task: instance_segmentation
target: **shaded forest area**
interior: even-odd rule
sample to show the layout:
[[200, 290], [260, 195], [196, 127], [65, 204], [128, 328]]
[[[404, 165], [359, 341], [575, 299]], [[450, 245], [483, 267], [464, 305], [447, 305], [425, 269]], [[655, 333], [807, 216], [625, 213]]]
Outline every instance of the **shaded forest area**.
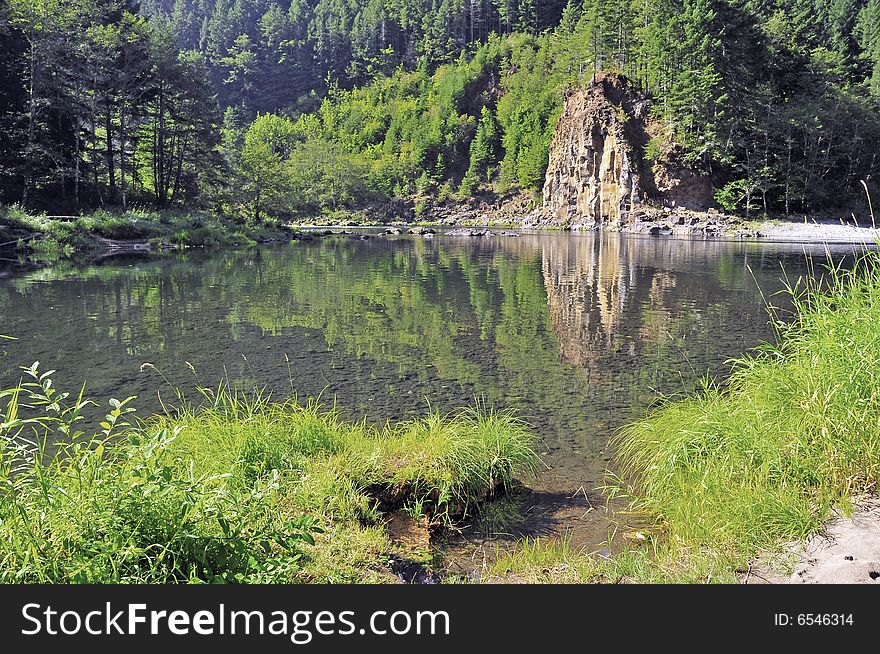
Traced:
[[649, 96], [656, 134], [643, 153], [648, 160], [670, 159], [711, 174], [718, 204], [731, 212], [747, 207], [776, 215], [862, 208], [861, 179], [873, 189], [880, 138], [880, 0], [387, 0], [57, 0], [3, 0], [0, 4], [0, 200], [33, 209], [67, 214], [98, 207], [201, 207], [249, 221], [393, 203], [423, 209], [429, 201], [464, 200], [482, 192], [538, 191], [543, 181], [549, 145], [566, 90], [587, 83], [598, 70], [623, 72]]

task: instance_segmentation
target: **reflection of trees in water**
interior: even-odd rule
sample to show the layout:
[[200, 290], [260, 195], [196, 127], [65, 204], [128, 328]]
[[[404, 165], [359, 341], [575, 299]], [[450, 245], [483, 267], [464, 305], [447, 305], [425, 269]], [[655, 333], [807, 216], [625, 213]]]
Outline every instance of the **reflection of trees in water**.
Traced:
[[[741, 249], [727, 244], [647, 239], [545, 234], [517, 238], [324, 240], [268, 249], [138, 260], [71, 271], [47, 270], [0, 284], [0, 308], [18, 335], [27, 335], [27, 362], [39, 357], [75, 379], [102, 380], [119, 395], [134, 384], [142, 395], [149, 384], [135, 373], [144, 360], [160, 365], [176, 380], [186, 378], [185, 360], [192, 362], [208, 380], [218, 380], [225, 369], [234, 381], [286, 389], [290, 373], [296, 388], [307, 394], [337, 383], [368, 397], [385, 396], [387, 405], [408, 401], [423, 406], [427, 385], [458, 403], [476, 393], [501, 406], [516, 406], [554, 432], [586, 431], [601, 412], [618, 415], [626, 408], [643, 407], [655, 388], [673, 391], [681, 387], [681, 374], [697, 376], [764, 336], [764, 317]], [[400, 398], [400, 383], [415, 389], [412, 399]], [[297, 357], [289, 373], [282, 356]]]

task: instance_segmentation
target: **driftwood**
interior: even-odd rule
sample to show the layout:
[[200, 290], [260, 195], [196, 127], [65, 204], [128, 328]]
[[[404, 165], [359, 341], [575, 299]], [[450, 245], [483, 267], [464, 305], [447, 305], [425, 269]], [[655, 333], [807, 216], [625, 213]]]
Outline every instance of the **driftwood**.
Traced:
[[0, 244], [0, 248], [9, 246], [14, 245], [20, 242], [29, 240], [34, 238], [40, 234], [33, 234], [5, 242]]

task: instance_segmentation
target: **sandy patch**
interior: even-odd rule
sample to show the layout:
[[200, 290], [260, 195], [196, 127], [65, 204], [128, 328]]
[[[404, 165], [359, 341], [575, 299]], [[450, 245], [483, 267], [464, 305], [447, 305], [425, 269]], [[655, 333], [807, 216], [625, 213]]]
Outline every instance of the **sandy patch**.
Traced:
[[852, 224], [846, 224], [827, 222], [808, 222], [804, 223], [792, 222], [782, 222], [778, 223], [766, 222], [758, 226], [758, 231], [764, 240], [821, 243], [874, 243], [880, 241], [880, 230], [869, 227], [858, 227]]
[[822, 532], [799, 546], [792, 546], [791, 553], [796, 559], [793, 573], [787, 577], [774, 570], [772, 563], [766, 560], [757, 562], [744, 576], [743, 583], [759, 583], [819, 584], [832, 583], [844, 584], [863, 583], [880, 583], [880, 498], [873, 498], [859, 504], [849, 518], [839, 513], [829, 521]]

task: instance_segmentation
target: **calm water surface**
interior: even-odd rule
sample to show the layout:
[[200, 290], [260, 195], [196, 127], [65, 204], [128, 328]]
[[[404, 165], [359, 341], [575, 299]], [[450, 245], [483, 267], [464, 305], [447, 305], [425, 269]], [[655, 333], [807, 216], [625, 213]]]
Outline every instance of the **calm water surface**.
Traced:
[[[470, 405], [478, 398], [498, 407], [512, 407], [537, 429], [548, 469], [532, 482], [532, 532], [570, 531], [579, 542], [598, 542], [614, 524], [603, 512], [589, 510], [603, 501], [596, 490], [609, 463], [608, 438], [618, 427], [643, 414], [657, 398], [691, 391], [706, 374], [724, 375], [725, 361], [772, 337], [763, 300], [782, 288], [783, 269], [790, 279], [808, 273], [803, 245], [544, 233], [511, 238], [393, 237], [357, 241], [342, 236], [250, 250], [119, 258], [84, 267], [57, 267], [0, 278], [0, 332], [20, 339], [0, 344], [0, 384], [16, 382], [18, 366], [40, 360], [42, 369], [56, 369], [56, 385], [76, 390], [84, 381], [92, 398], [138, 396], [139, 413], [150, 413], [175, 396], [168, 383], [190, 389], [226, 381], [238, 387], [266, 387], [276, 396], [320, 396], [348, 417], [379, 422]], [[820, 246], [805, 250], [817, 261], [825, 256]]]

